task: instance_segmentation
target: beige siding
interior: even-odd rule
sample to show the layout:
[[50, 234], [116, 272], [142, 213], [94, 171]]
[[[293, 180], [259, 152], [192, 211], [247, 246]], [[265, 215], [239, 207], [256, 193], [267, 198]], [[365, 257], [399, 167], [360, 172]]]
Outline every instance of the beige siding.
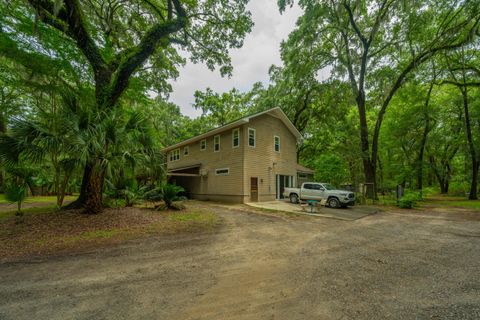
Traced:
[[[245, 171], [244, 188], [247, 197], [246, 201], [250, 201], [250, 177], [258, 177], [259, 201], [266, 201], [275, 199], [276, 191], [276, 184], [275, 177], [277, 174], [293, 176], [296, 177], [296, 139], [280, 119], [274, 117], [269, 115], [263, 115], [251, 120], [250, 123], [244, 125], [243, 135], [242, 136], [245, 143], [242, 145], [245, 151], [244, 173]], [[256, 146], [252, 147], [248, 146], [248, 128], [252, 128], [256, 130]], [[274, 136], [280, 136], [280, 152], [274, 151]]]
[[[223, 199], [227, 201], [238, 202], [243, 202], [243, 148], [242, 150], [243, 138], [240, 139], [240, 147], [233, 148], [232, 139], [232, 130], [228, 130], [220, 134], [220, 152], [214, 152], [214, 136], [207, 137], [207, 147], [205, 151], [200, 150], [200, 141], [193, 143], [189, 145], [189, 156], [183, 155], [183, 145], [181, 148], [180, 160], [171, 162], [168, 156], [167, 169], [172, 169], [185, 167], [197, 164], [201, 164], [201, 168], [208, 171], [207, 176], [195, 178], [189, 177], [180, 177], [172, 178], [179, 184], [187, 187], [194, 197], [209, 200], [218, 200]], [[229, 168], [229, 175], [216, 175], [215, 169]], [[240, 135], [242, 135], [242, 130], [240, 127]]]
[[[169, 170], [200, 164], [200, 168], [209, 171], [206, 177], [171, 177], [172, 181], [187, 188], [191, 195], [195, 198], [206, 200], [237, 202], [250, 202], [250, 177], [258, 177], [258, 201], [275, 200], [276, 190], [276, 183], [275, 178], [277, 174], [297, 177], [296, 166], [296, 138], [280, 119], [268, 114], [264, 114], [251, 119], [249, 123], [239, 127], [240, 131], [240, 145], [237, 149], [232, 146], [232, 130], [227, 130], [220, 134], [220, 152], [214, 152], [214, 135], [208, 137], [206, 150], [200, 151], [200, 141], [189, 144], [189, 156], [184, 156], [184, 146], [180, 147], [180, 160], [172, 161], [167, 157], [167, 166]], [[256, 144], [254, 148], [248, 146], [248, 128], [256, 129]], [[280, 136], [280, 152], [274, 151], [274, 136]], [[214, 169], [229, 168], [229, 175], [216, 175]]]

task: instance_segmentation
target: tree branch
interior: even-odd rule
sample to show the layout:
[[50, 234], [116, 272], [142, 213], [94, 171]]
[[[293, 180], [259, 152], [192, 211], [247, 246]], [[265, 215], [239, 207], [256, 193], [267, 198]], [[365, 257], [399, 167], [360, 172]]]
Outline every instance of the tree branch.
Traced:
[[114, 60], [118, 66], [114, 72], [110, 90], [108, 95], [104, 97], [100, 101], [100, 107], [111, 107], [116, 104], [118, 99], [128, 84], [128, 79], [137, 68], [143, 64], [154, 51], [158, 45], [167, 45], [169, 41], [168, 36], [184, 28], [187, 23], [186, 13], [178, 0], [172, 0], [174, 6], [177, 13], [177, 18], [151, 27], [137, 46], [126, 51], [121, 52]]
[[362, 33], [358, 27], [358, 26], [355, 21], [350, 5], [345, 2], [343, 4], [348, 14], [350, 23], [352, 26], [357, 35], [360, 39], [364, 46], [367, 45], [368, 42], [366, 38]]
[[83, 13], [80, 8], [78, 0], [64, 0], [64, 6], [59, 9], [58, 13], [55, 14], [54, 4], [49, 0], [28, 0], [31, 5], [40, 17], [43, 22], [59, 30], [69, 37], [76, 41], [78, 47], [85, 56], [91, 65], [94, 72], [97, 83], [105, 80], [103, 75], [106, 70], [106, 64], [99, 50], [87, 31], [85, 25], [83, 18]]
[[411, 61], [403, 70], [397, 78], [394, 84], [387, 95], [377, 116], [372, 143], [372, 159], [376, 158], [378, 150], [378, 139], [380, 132], [380, 130], [384, 115], [389, 104], [394, 95], [403, 84], [408, 74], [418, 66], [440, 51], [445, 51], [455, 49], [460, 47], [472, 40], [472, 37], [478, 29], [478, 25], [480, 18], [476, 17], [473, 24], [468, 33], [464, 38], [454, 43], [449, 43], [437, 46], [433, 46], [438, 42], [437, 38], [433, 40], [426, 50], [414, 57]]
[[439, 82], [438, 81], [437, 85], [443, 85], [447, 84], [452, 85], [459, 87], [480, 87], [480, 81], [464, 82], [460, 82], [449, 80], [443, 80]]

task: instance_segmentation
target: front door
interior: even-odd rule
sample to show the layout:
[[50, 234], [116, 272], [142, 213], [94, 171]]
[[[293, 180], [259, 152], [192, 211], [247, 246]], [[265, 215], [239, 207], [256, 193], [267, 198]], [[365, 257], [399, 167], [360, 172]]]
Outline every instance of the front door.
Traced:
[[250, 187], [251, 196], [250, 201], [253, 202], [258, 202], [258, 178], [256, 177], [251, 177], [251, 189]]

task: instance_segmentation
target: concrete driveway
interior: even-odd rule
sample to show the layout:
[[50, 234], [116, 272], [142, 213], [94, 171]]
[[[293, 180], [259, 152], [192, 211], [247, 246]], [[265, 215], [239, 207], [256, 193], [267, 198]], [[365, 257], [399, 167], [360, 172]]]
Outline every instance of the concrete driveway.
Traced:
[[78, 254], [0, 264], [0, 320], [19, 319], [107, 319], [236, 320], [259, 319], [292, 320], [323, 319], [480, 319], [480, 217], [478, 213], [418, 213], [413, 211], [383, 212], [353, 221], [345, 221], [254, 212], [199, 203], [220, 215], [224, 222], [217, 233], [185, 233], [159, 238], [138, 239], [119, 246]]
[[270, 210], [275, 210], [292, 213], [331, 218], [350, 221], [355, 220], [380, 212], [380, 209], [374, 207], [357, 205], [351, 207], [334, 209], [323, 206], [318, 206], [314, 212], [310, 212], [310, 208], [304, 208], [304, 210], [300, 204], [293, 204], [286, 200], [278, 200], [274, 201], [247, 203], [247, 205], [258, 208]]

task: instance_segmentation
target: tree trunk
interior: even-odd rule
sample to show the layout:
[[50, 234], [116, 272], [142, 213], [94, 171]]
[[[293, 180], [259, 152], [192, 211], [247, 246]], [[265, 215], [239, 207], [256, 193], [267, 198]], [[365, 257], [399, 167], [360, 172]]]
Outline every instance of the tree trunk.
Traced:
[[83, 208], [85, 203], [86, 203], [87, 191], [87, 185], [89, 180], [92, 173], [92, 165], [89, 163], [87, 163], [84, 168], [84, 171], [82, 179], [82, 184], [81, 184], [79, 197], [74, 201], [63, 208], [67, 210], [72, 209], [78, 209]]
[[100, 163], [97, 162], [91, 169], [90, 174], [87, 179], [84, 194], [84, 202], [83, 204], [84, 212], [88, 214], [96, 214], [102, 212], [103, 208], [103, 189], [105, 174], [105, 168], [102, 167]]
[[417, 188], [420, 192], [422, 197], [423, 181], [423, 171], [424, 153], [428, 135], [430, 131], [430, 117], [428, 113], [429, 101], [430, 101], [431, 93], [433, 89], [434, 82], [432, 81], [429, 88], [425, 102], [424, 117], [425, 115], [425, 125], [420, 145], [419, 156], [418, 154], [417, 164], [418, 168], [417, 169]]
[[360, 135], [361, 143], [362, 159], [364, 170], [366, 190], [365, 196], [370, 199], [376, 199], [376, 184], [375, 167], [370, 156], [369, 140], [367, 118], [366, 119], [365, 98], [364, 93], [360, 92], [357, 98], [357, 104], [359, 112], [360, 124]]
[[471, 127], [469, 110], [468, 101], [468, 93], [466, 87], [459, 87], [462, 94], [465, 119], [465, 126], [469, 151], [471, 159], [471, 183], [470, 190], [468, 198], [470, 200], [478, 200], [477, 194], [478, 162], [476, 156], [476, 152], [473, 140]]
[[448, 189], [449, 183], [448, 185], [448, 180], [442, 180], [444, 179], [440, 180], [439, 181], [440, 189], [440, 193], [443, 194], [448, 194]]

